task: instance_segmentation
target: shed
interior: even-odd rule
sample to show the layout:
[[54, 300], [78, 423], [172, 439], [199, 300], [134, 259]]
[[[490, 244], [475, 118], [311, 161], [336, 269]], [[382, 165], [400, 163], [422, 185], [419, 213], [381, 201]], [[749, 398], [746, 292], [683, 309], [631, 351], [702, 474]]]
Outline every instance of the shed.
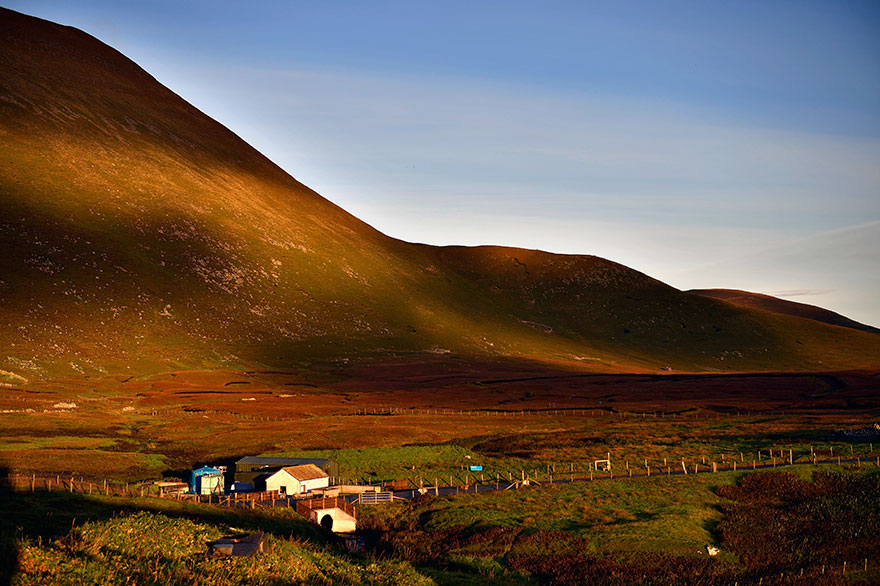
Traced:
[[254, 456], [245, 456], [236, 461], [235, 465], [234, 478], [235, 482], [253, 482], [254, 490], [258, 491], [267, 490], [265, 481], [270, 476], [284, 467], [312, 464], [323, 470], [330, 478], [331, 483], [339, 483], [339, 464], [330, 458], [298, 458]]
[[222, 494], [224, 487], [224, 478], [223, 471], [209, 466], [203, 466], [203, 467], [193, 470], [191, 476], [191, 488], [193, 493], [205, 495], [210, 494]]
[[208, 556], [252, 556], [265, 550], [266, 535], [259, 531], [258, 533], [226, 536], [218, 540], [208, 544]]
[[297, 466], [290, 466], [282, 468], [266, 479], [266, 490], [288, 495], [295, 495], [305, 493], [309, 491], [329, 486], [329, 476], [322, 470], [313, 464], [305, 464]]
[[190, 489], [190, 485], [185, 482], [171, 481], [157, 481], [153, 483], [158, 489], [160, 496], [165, 496], [172, 495], [176, 496], [187, 493]]
[[254, 482], [255, 488], [259, 488], [257, 479], [262, 476], [266, 477], [284, 467], [312, 464], [324, 471], [328, 476], [338, 481], [339, 475], [339, 467], [337, 462], [328, 458], [300, 458], [278, 457], [247, 456], [235, 461], [235, 481]]
[[230, 488], [231, 492], [235, 493], [248, 492], [254, 492], [254, 484], [251, 482], [239, 482], [235, 481], [237, 482], [233, 482]]

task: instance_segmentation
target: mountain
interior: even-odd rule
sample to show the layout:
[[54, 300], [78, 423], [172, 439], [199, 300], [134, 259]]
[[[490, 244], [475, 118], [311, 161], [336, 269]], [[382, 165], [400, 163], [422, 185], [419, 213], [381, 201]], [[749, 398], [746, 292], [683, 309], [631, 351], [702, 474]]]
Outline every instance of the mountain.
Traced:
[[3, 9], [0, 13], [0, 251], [0, 378], [12, 381], [74, 376], [137, 375], [182, 369], [306, 367], [317, 362], [341, 369], [364, 363], [456, 356], [464, 359], [543, 363], [571, 369], [605, 371], [807, 370], [870, 367], [880, 363], [880, 342], [872, 334], [787, 315], [771, 314], [679, 291], [634, 270], [601, 258], [496, 247], [434, 247], [412, 244], [383, 235], [292, 178], [233, 133], [180, 98], [123, 55], [84, 32]]
[[837, 313], [823, 308], [808, 304], [794, 302], [767, 295], [738, 290], [726, 289], [694, 289], [687, 292], [707, 297], [723, 300], [738, 306], [764, 310], [780, 314], [796, 316], [838, 326], [876, 333], [880, 333], [880, 329], [855, 321]]

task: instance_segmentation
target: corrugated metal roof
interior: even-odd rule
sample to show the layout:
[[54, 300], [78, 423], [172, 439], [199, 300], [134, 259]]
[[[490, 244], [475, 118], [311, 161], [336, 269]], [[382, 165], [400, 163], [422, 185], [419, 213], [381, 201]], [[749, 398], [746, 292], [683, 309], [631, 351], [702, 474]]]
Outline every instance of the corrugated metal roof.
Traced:
[[325, 472], [313, 464], [304, 464], [306, 465], [292, 466], [285, 467], [281, 469], [297, 480], [302, 481], [312, 480], [322, 478], [327, 478], [328, 476]]
[[280, 467], [291, 466], [298, 466], [308, 464], [319, 466], [325, 465], [332, 460], [324, 458], [295, 458], [273, 457], [247, 456], [238, 460], [235, 464], [255, 464], [267, 466], [276, 466]]

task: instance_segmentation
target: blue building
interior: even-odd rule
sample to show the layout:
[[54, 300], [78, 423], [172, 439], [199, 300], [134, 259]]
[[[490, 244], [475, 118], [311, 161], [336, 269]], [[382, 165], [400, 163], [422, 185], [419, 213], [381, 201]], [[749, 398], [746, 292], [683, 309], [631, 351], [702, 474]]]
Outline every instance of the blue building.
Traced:
[[193, 470], [191, 474], [191, 489], [194, 494], [200, 494], [204, 495], [213, 494], [222, 494], [224, 489], [224, 475], [222, 470], [204, 465], [203, 467]]

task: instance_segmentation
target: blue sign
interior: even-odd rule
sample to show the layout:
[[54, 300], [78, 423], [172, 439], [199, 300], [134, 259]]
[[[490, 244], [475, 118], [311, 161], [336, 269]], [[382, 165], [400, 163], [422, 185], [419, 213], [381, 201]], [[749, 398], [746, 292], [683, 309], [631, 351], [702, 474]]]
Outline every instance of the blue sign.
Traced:
[[483, 466], [481, 465], [472, 465], [470, 466], [469, 467], [470, 471], [481, 471], [483, 470]]

